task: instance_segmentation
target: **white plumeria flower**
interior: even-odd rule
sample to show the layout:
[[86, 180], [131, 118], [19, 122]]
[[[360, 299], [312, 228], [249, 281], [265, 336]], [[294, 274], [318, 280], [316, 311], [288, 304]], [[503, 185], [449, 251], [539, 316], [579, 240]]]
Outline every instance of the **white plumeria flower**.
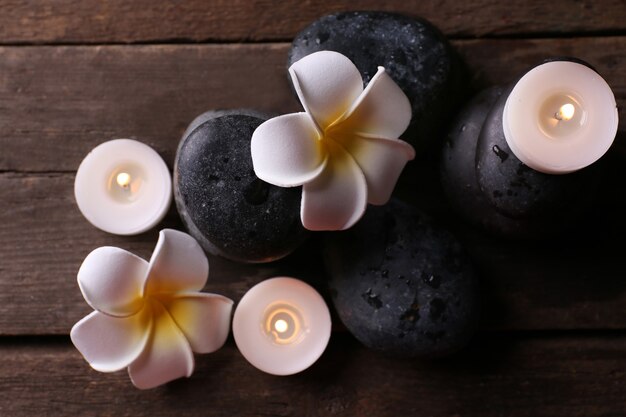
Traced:
[[264, 181], [282, 187], [302, 186], [301, 217], [304, 227], [311, 230], [342, 230], [353, 226], [364, 213], [367, 203], [382, 205], [388, 201], [399, 176], [407, 162], [416, 156], [413, 147], [398, 138], [410, 124], [411, 108], [408, 98], [381, 66], [365, 89], [358, 69], [347, 57], [333, 51], [322, 51], [307, 56], [293, 64], [289, 70], [294, 86], [305, 112], [283, 115], [266, 121], [255, 130], [251, 142], [251, 152], [255, 174]]
[[92, 367], [100, 372], [114, 372], [127, 367], [132, 383], [140, 389], [152, 388], [183, 376], [190, 377], [194, 368], [194, 353], [210, 353], [220, 348], [227, 338], [233, 301], [224, 296], [199, 292], [205, 285], [208, 275], [208, 261], [200, 246], [190, 235], [166, 228], [160, 232], [158, 242], [149, 263], [131, 253], [116, 247], [101, 247], [91, 252], [84, 261], [78, 273], [78, 284], [87, 303], [96, 310], [75, 324], [70, 333], [72, 342]]

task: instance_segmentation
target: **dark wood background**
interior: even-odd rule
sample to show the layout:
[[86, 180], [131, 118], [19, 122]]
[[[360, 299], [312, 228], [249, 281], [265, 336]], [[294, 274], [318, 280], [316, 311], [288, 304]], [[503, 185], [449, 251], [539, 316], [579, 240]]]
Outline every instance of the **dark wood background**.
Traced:
[[[623, 122], [626, 118], [626, 1], [622, 0], [529, 0], [521, 3], [496, 0], [439, 1], [435, 0], [343, 1], [196, 0], [167, 2], [148, 0], [0, 0], [0, 416], [327, 416], [626, 416], [626, 280], [624, 254], [626, 195], [626, 130], [623, 126], [608, 157], [612, 172], [595, 209], [575, 231], [560, 239], [539, 243], [506, 242], [486, 235], [454, 220], [450, 223], [470, 251], [481, 277], [484, 305], [481, 329], [467, 349], [452, 357], [433, 361], [392, 359], [365, 349], [338, 325], [326, 354], [310, 369], [293, 377], [273, 377], [256, 370], [242, 358], [231, 339], [218, 353], [198, 357], [195, 375], [150, 391], [134, 390], [125, 372], [102, 374], [92, 371], [68, 339], [70, 326], [90, 311], [76, 285], [76, 272], [84, 257], [97, 246], [117, 245], [148, 258], [156, 241], [158, 229], [135, 237], [114, 237], [92, 227], [81, 217], [73, 198], [74, 173], [83, 157], [98, 143], [117, 137], [136, 138], [154, 147], [171, 166], [178, 140], [190, 120], [207, 109], [247, 107], [287, 113], [298, 108], [286, 80], [285, 61], [291, 38], [312, 20], [336, 10], [385, 9], [428, 18], [448, 36], [474, 72], [474, 88], [508, 81], [521, 70], [551, 55], [573, 55], [591, 62], [613, 87]], [[324, 284], [314, 240], [286, 260], [264, 266], [246, 266], [211, 257], [211, 277], [206, 289], [238, 299], [255, 283], [278, 274], [292, 274]], [[174, 209], [161, 226], [181, 228]]]

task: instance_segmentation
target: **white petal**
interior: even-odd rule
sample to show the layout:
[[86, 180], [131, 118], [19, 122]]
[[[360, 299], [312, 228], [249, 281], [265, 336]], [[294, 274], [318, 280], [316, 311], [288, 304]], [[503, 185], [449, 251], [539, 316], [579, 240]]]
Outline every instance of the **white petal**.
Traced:
[[223, 346], [229, 333], [233, 301], [220, 295], [203, 293], [196, 293], [173, 298], [164, 304], [166, 308], [178, 326], [185, 335], [193, 351], [197, 353], [211, 353]]
[[88, 304], [96, 310], [115, 316], [128, 316], [137, 312], [143, 306], [142, 293], [148, 269], [148, 263], [144, 260], [131, 253], [116, 247], [100, 247], [91, 252], [84, 260], [78, 272], [78, 284], [83, 295]]
[[304, 227], [310, 230], [341, 230], [349, 228], [357, 222], [363, 215], [367, 204], [367, 187], [364, 175], [356, 162], [343, 148], [331, 140], [326, 140], [330, 155], [326, 169], [313, 181], [304, 185], [303, 190], [301, 208], [301, 217]]
[[304, 108], [313, 118], [322, 131], [340, 117], [348, 110], [363, 91], [363, 83], [361, 75], [355, 65], [346, 57], [339, 53], [331, 51], [321, 51], [306, 56], [292, 65], [289, 70], [295, 89]]
[[415, 151], [411, 145], [401, 140], [371, 137], [362, 135], [349, 138], [337, 139], [356, 161], [365, 176], [368, 189], [368, 203], [376, 205], [385, 204], [389, 199], [399, 177], [407, 162], [415, 157]]
[[295, 113], [280, 116], [268, 120], [262, 124], [254, 131], [251, 141], [251, 153], [254, 171], [257, 177], [269, 183], [283, 187], [298, 186], [315, 178], [324, 168], [326, 157], [318, 133], [310, 116], [305, 113]]
[[185, 233], [171, 229], [162, 229], [159, 235], [159, 239], [150, 261], [146, 292], [148, 294], [188, 291], [200, 291], [206, 283], [209, 271], [208, 259], [197, 241], [192, 237]]
[[149, 337], [151, 326], [151, 309], [147, 307], [131, 317], [113, 317], [96, 311], [87, 316], [74, 325], [70, 333], [71, 341], [94, 369], [101, 372], [113, 372], [125, 368], [137, 358], [143, 350]]
[[397, 84], [388, 76], [383, 67], [379, 67], [377, 73], [357, 100], [345, 119], [333, 127], [344, 132], [359, 132], [378, 137], [397, 138], [405, 131], [411, 120], [412, 111], [410, 103], [407, 97]]
[[152, 334], [142, 354], [129, 366], [128, 370], [131, 380], [136, 387], [142, 389], [153, 388], [184, 376], [188, 377], [193, 373], [194, 365], [193, 353], [185, 337], [172, 318], [161, 304], [153, 301], [154, 321]]

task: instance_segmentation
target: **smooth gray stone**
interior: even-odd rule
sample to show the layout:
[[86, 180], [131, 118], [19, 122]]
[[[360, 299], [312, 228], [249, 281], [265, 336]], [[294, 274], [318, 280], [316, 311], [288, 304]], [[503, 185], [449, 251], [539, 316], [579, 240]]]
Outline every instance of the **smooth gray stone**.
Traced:
[[598, 162], [580, 171], [563, 175], [545, 174], [532, 169], [521, 162], [510, 149], [505, 139], [502, 124], [503, 109], [514, 83], [507, 86], [493, 87], [478, 94], [464, 107], [451, 125], [442, 154], [441, 175], [442, 186], [449, 201], [456, 211], [468, 221], [498, 235], [514, 238], [544, 238], [554, 236], [576, 226], [585, 213], [590, 208], [604, 178], [604, 163]]
[[366, 83], [376, 74], [378, 66], [383, 66], [389, 74], [405, 93], [411, 102], [413, 115], [410, 125], [402, 137], [418, 150], [441, 139], [441, 130], [462, 102], [468, 85], [466, 71], [458, 56], [437, 28], [424, 19], [415, 19], [399, 14], [380, 12], [353, 11], [327, 15], [315, 21], [299, 33], [293, 40], [287, 63], [288, 67], [305, 56], [323, 50], [331, 50], [341, 53], [351, 59], [360, 71]]
[[324, 257], [330, 277], [330, 286], [333, 303], [341, 320], [351, 333], [366, 346], [397, 356], [442, 356], [458, 350], [468, 342], [474, 332], [479, 316], [479, 306], [477, 284], [470, 262], [457, 240], [450, 234], [436, 225], [414, 208], [397, 200], [393, 200], [385, 206], [369, 207], [363, 219], [352, 228], [344, 232], [329, 234], [325, 240]]
[[545, 174], [529, 167], [517, 158], [506, 142], [503, 127], [503, 112], [507, 97], [515, 84], [510, 84], [503, 92], [486, 115], [478, 139], [476, 150], [476, 176], [480, 188], [493, 207], [505, 216], [512, 218], [533, 219], [537, 222], [545, 223], [570, 221], [590, 204], [589, 195], [580, 190], [591, 190], [595, 187], [594, 182], [598, 178], [595, 164], [579, 171], [562, 175]]
[[520, 219], [511, 218], [497, 211], [480, 188], [477, 178], [476, 165], [476, 145], [486, 117], [504, 90], [500, 87], [492, 87], [475, 96], [464, 108], [451, 126], [442, 151], [441, 170], [441, 181], [444, 192], [448, 200], [456, 212], [469, 222], [497, 234], [528, 238], [540, 232], [536, 226]]
[[195, 237], [207, 252], [240, 262], [256, 263], [273, 261], [289, 254], [305, 240], [309, 233], [303, 228], [300, 218], [301, 187], [287, 188], [276, 187], [261, 180], [254, 174], [250, 152], [250, 140], [253, 132], [265, 119], [260, 112], [248, 110], [209, 111], [194, 120], [179, 143], [174, 170], [174, 190], [176, 205], [181, 218], [191, 235]]

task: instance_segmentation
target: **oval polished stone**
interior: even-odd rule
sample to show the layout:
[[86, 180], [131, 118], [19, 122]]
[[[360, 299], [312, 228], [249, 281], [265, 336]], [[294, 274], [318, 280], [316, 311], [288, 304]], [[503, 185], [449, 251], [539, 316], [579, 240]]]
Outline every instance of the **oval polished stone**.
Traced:
[[451, 205], [467, 220], [499, 235], [514, 238], [533, 239], [551, 237], [577, 226], [592, 205], [604, 177], [605, 166], [602, 160], [580, 171], [563, 175], [550, 175], [533, 170], [521, 162], [507, 145], [502, 126], [502, 112], [512, 86], [491, 88], [483, 91], [470, 100], [451, 124], [442, 153], [441, 178], [443, 189]]
[[503, 92], [501, 87], [492, 87], [475, 96], [462, 110], [451, 126], [443, 148], [441, 164], [441, 184], [447, 198], [454, 209], [466, 220], [492, 232], [509, 236], [522, 237], [531, 237], [541, 232], [538, 226], [523, 220], [509, 217], [497, 210], [481, 189], [477, 179], [476, 158], [477, 142], [486, 116]]
[[458, 241], [449, 233], [433, 224], [416, 209], [396, 199], [385, 206], [370, 207], [362, 220], [348, 231], [329, 235], [325, 241], [324, 256], [330, 277], [331, 294], [338, 315], [350, 332], [367, 347], [400, 356], [442, 356], [456, 351], [464, 346], [473, 334], [479, 315], [479, 304], [477, 296], [477, 284], [470, 262]]
[[301, 187], [287, 188], [276, 187], [261, 180], [254, 174], [250, 150], [250, 140], [254, 130], [267, 118], [257, 112], [245, 110], [207, 112], [193, 121], [181, 140], [177, 153], [174, 174], [175, 201], [180, 215], [190, 234], [198, 240], [205, 250], [213, 254], [241, 262], [268, 262], [287, 256], [306, 239], [308, 233], [301, 224], [300, 213]]
[[332, 50], [347, 56], [357, 66], [366, 84], [376, 74], [378, 66], [382, 66], [402, 89], [410, 100], [413, 114], [410, 125], [402, 137], [418, 150], [435, 140], [441, 138], [440, 131], [449, 117], [463, 100], [467, 83], [466, 71], [459, 58], [437, 28], [424, 19], [415, 19], [404, 15], [384, 12], [353, 11], [327, 15], [313, 22], [294, 38], [288, 59], [288, 67], [305, 56], [323, 50]]

